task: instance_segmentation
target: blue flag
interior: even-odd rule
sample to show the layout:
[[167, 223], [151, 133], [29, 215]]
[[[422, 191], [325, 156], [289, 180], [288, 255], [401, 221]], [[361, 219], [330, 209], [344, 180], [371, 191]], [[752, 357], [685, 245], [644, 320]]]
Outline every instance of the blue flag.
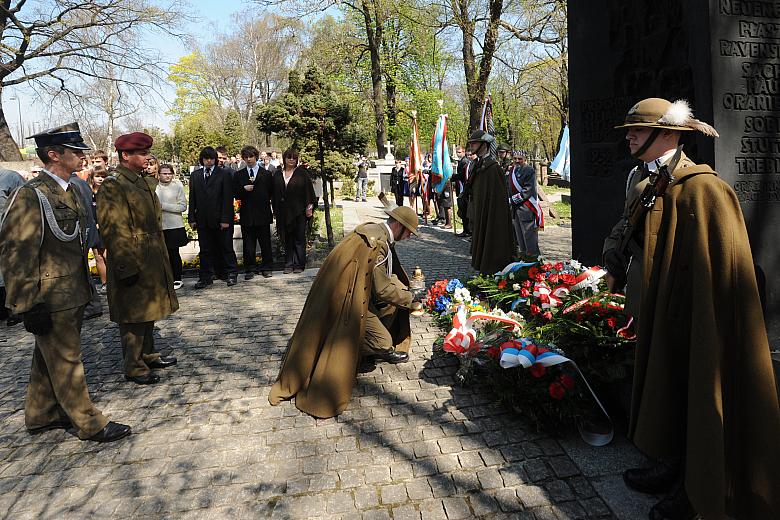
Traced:
[[442, 193], [444, 187], [452, 176], [453, 172], [452, 163], [450, 159], [449, 149], [447, 139], [447, 115], [440, 115], [436, 128], [432, 144], [432, 158], [431, 173], [433, 176], [433, 189], [438, 193]]

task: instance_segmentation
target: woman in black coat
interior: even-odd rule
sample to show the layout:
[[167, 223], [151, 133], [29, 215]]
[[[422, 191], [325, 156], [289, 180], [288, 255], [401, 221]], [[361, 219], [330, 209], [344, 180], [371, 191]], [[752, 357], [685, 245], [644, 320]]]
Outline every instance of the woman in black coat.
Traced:
[[283, 155], [283, 165], [274, 173], [274, 209], [279, 237], [284, 240], [285, 248], [285, 274], [302, 272], [306, 265], [306, 220], [312, 217], [315, 198], [312, 182], [304, 168], [299, 166], [299, 153], [293, 149], [287, 149]]

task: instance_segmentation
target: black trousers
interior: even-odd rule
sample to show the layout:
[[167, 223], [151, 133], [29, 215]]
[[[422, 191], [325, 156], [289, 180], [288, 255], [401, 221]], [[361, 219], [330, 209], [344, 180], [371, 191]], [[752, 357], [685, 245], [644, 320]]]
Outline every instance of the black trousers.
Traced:
[[285, 268], [299, 268], [304, 269], [306, 265], [306, 219], [305, 215], [299, 215], [291, 222], [286, 223], [283, 229], [283, 233], [285, 246]]
[[270, 224], [256, 226], [244, 225], [241, 226], [243, 241], [243, 250], [244, 272], [250, 272], [258, 269], [256, 258], [256, 247], [259, 240], [262, 259], [259, 270], [270, 270], [272, 265], [272, 244], [271, 239]]
[[404, 205], [404, 198], [403, 189], [396, 189], [395, 193], [396, 205], [400, 207]]
[[237, 278], [237, 262], [235, 253], [233, 249], [233, 227], [231, 226], [225, 230], [210, 228], [202, 228], [198, 225], [198, 237], [200, 249], [200, 267], [199, 276], [202, 281], [210, 281], [216, 269], [222, 267], [227, 275], [232, 278]]
[[463, 226], [463, 232], [470, 233], [472, 232], [470, 221], [467, 215], [468, 215], [469, 199], [462, 196], [458, 198], [458, 214], [461, 218]]
[[171, 267], [173, 276], [175, 281], [182, 281], [182, 261], [178, 246], [172, 249], [168, 249], [169, 260]]

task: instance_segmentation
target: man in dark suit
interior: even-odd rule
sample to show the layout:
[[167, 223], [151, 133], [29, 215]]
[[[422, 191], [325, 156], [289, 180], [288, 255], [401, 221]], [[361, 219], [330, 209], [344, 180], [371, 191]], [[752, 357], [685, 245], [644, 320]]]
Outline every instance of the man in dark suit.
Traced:
[[471, 224], [467, 214], [469, 199], [469, 195], [465, 190], [466, 182], [470, 173], [471, 165], [471, 158], [467, 156], [462, 146], [456, 146], [456, 154], [458, 158], [456, 171], [453, 177], [455, 184], [457, 194], [458, 210], [458, 215], [462, 218], [463, 231], [456, 235], [466, 237], [471, 236]]
[[402, 162], [404, 161], [396, 160], [390, 176], [390, 190], [395, 196], [397, 206], [403, 206], [404, 190], [404, 181], [406, 177], [406, 171]]
[[[241, 156], [246, 166], [235, 173], [234, 180], [236, 197], [241, 201], [240, 222], [243, 240], [243, 254], [245, 279], [250, 280], [257, 274], [261, 273], [266, 278], [271, 277], [272, 251], [270, 225], [273, 218], [271, 208], [271, 202], [273, 194], [273, 176], [258, 164], [259, 152], [254, 146], [245, 146], [241, 151]], [[259, 240], [262, 258], [260, 266], [256, 263], [256, 247]]]
[[234, 214], [233, 209], [233, 187], [231, 173], [216, 165], [217, 153], [213, 147], [206, 147], [200, 152], [199, 163], [203, 166], [192, 173], [190, 183], [188, 221], [193, 228], [197, 230], [200, 249], [200, 265], [199, 280], [194, 287], [199, 290], [211, 284], [215, 266], [220, 258], [227, 270], [227, 285], [231, 286], [237, 284], [237, 263], [232, 244]]

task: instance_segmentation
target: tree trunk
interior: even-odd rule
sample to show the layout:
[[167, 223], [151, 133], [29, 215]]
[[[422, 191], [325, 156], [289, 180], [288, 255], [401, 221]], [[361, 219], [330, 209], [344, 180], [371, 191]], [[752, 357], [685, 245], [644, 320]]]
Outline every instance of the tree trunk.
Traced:
[[7, 123], [4, 112], [0, 105], [0, 161], [22, 161], [22, 156], [16, 143], [13, 138]]
[[473, 46], [474, 42], [476, 21], [470, 17], [469, 10], [469, 0], [458, 0], [454, 7], [455, 20], [461, 29], [463, 37], [462, 52], [469, 105], [469, 133], [478, 130], [480, 126], [482, 106], [486, 96], [486, 87], [492, 68], [492, 60], [498, 43], [498, 29], [503, 7], [503, 0], [489, 0], [488, 23], [482, 45], [482, 55], [478, 69]]
[[383, 157], [385, 153], [384, 145], [386, 141], [386, 132], [384, 111], [385, 107], [382, 80], [382, 70], [380, 56], [380, 51], [383, 35], [382, 22], [379, 18], [378, 8], [374, 12], [374, 16], [372, 20], [369, 3], [375, 6], [376, 0], [372, 2], [365, 0], [361, 1], [361, 9], [364, 19], [371, 64], [371, 73], [373, 97], [373, 105], [376, 127], [375, 135], [378, 157]]
[[328, 195], [328, 183], [325, 173], [324, 148], [322, 134], [320, 133], [318, 140], [318, 151], [320, 166], [320, 174], [322, 182], [323, 190], [324, 209], [325, 217], [327, 239], [329, 247], [334, 247], [335, 243], [332, 226], [330, 210], [330, 205]]

